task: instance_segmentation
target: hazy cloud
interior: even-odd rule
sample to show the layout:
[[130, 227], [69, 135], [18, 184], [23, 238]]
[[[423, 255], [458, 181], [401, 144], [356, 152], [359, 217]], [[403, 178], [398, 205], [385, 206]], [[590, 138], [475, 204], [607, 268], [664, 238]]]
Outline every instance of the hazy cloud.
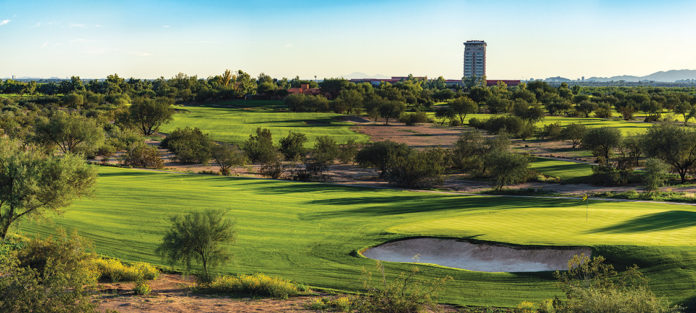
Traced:
[[0, 26], [6, 25], [6, 24], [10, 23], [11, 20], [9, 19], [5, 19], [0, 21]]
[[168, 25], [162, 25], [162, 28], [169, 28], [172, 26]]
[[86, 26], [85, 24], [73, 23], [69, 24], [69, 27], [72, 28], [85, 28]]
[[128, 53], [131, 55], [142, 57], [148, 57], [152, 55], [153, 54], [149, 52], [139, 51], [133, 51]]

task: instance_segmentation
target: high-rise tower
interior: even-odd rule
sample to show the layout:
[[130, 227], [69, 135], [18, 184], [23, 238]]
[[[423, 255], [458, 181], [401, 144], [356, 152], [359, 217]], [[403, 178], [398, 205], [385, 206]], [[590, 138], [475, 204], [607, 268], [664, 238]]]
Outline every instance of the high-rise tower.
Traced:
[[464, 55], [463, 74], [464, 77], [470, 77], [474, 76], [478, 78], [483, 78], [486, 74], [486, 42], [481, 40], [469, 40], [464, 43], [465, 47]]

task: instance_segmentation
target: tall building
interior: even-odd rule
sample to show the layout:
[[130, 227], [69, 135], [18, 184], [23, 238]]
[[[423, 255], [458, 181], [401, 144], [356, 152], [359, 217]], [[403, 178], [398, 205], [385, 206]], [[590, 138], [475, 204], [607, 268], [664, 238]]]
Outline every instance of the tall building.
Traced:
[[464, 54], [463, 77], [470, 77], [474, 76], [478, 78], [483, 78], [486, 74], [486, 42], [481, 40], [469, 40], [464, 43], [465, 49]]

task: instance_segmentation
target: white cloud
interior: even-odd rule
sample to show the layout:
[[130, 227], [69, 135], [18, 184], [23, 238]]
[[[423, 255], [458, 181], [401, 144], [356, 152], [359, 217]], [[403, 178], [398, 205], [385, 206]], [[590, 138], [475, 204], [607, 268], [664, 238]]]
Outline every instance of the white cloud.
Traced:
[[153, 54], [149, 52], [139, 51], [131, 51], [133, 52], [129, 52], [128, 54], [141, 57], [148, 57], [152, 55]]
[[41, 49], [43, 49], [47, 47], [48, 47], [49, 43], [47, 40], [46, 42], [45, 42], [41, 45]]
[[73, 23], [69, 24], [69, 27], [72, 28], [85, 28], [86, 26], [85, 24]]
[[162, 25], [162, 28], [169, 28], [172, 26], [168, 25]]
[[0, 21], [0, 26], [6, 25], [12, 21], [9, 19], [5, 19]]
[[37, 24], [36, 22], [32, 28], [36, 28], [41, 27], [41, 22], [37, 22]]

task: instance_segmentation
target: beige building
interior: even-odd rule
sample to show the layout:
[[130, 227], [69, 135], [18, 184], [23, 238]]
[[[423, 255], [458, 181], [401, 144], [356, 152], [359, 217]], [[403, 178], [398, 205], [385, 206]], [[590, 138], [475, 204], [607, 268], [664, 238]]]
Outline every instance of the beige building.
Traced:
[[486, 74], [486, 47], [487, 45], [485, 41], [477, 40], [469, 40], [464, 43], [465, 47], [464, 54], [463, 77], [470, 77], [474, 76], [478, 78], [483, 78]]

